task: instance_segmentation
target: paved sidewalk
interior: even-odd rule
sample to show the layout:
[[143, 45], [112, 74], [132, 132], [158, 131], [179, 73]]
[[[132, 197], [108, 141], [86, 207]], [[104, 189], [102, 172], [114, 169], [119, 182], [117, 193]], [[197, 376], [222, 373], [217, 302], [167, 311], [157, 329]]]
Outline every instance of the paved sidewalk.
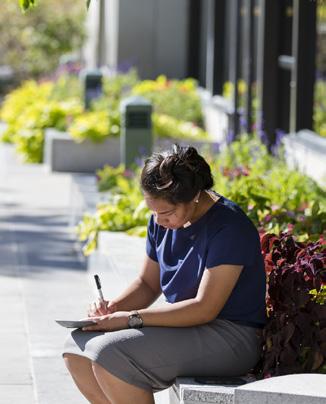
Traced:
[[[0, 334], [0, 404], [73, 404], [86, 403], [72, 383], [61, 358], [62, 345], [67, 331], [54, 322], [54, 318], [79, 318], [84, 316], [88, 304], [94, 297], [93, 278], [87, 272], [85, 262], [76, 250], [75, 236], [68, 224], [71, 199], [71, 177], [67, 174], [48, 174], [41, 165], [23, 165], [19, 163], [11, 146], [0, 145], [0, 312], [2, 323]], [[156, 396], [157, 403], [168, 404], [168, 395], [166, 391]]]

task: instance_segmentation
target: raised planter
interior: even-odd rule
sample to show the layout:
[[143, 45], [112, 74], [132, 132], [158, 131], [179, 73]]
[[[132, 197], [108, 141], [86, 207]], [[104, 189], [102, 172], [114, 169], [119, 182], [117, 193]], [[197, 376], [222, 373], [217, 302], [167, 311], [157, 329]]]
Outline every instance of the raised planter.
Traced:
[[[106, 164], [113, 166], [119, 165], [121, 161], [120, 144], [120, 138], [109, 138], [101, 143], [96, 143], [86, 140], [81, 143], [76, 143], [66, 132], [62, 132], [52, 128], [48, 128], [45, 132], [44, 159], [45, 166], [51, 171], [93, 173], [98, 169], [102, 168]], [[217, 152], [220, 144], [211, 140], [199, 141], [169, 138], [157, 138], [154, 142], [154, 150], [159, 151], [170, 147], [175, 143], [182, 145], [191, 145], [199, 149], [205, 147]]]
[[79, 173], [77, 174], [70, 174], [71, 179], [70, 194], [70, 208], [69, 227], [75, 227], [82, 218], [85, 213], [95, 213], [97, 203], [101, 201], [102, 194], [98, 192], [97, 186], [96, 175], [84, 174]]
[[65, 132], [61, 132], [52, 128], [48, 128], [45, 132], [44, 163], [50, 171], [73, 172], [93, 172], [107, 164], [114, 166], [120, 165], [120, 142], [119, 138], [109, 138], [101, 143], [96, 143], [86, 140], [81, 143], [77, 143]]
[[228, 142], [228, 138], [231, 125], [230, 122], [233, 112], [231, 103], [224, 97], [218, 95], [212, 96], [208, 90], [202, 88], [198, 91], [200, 96], [204, 121], [205, 128], [208, 133], [212, 136], [215, 141], [219, 143], [223, 146]]
[[285, 147], [285, 154], [287, 163], [291, 169], [296, 169], [312, 178], [322, 186], [326, 186], [326, 138], [319, 136], [313, 132], [308, 130], [302, 130], [297, 133], [288, 135], [283, 138], [283, 142]]

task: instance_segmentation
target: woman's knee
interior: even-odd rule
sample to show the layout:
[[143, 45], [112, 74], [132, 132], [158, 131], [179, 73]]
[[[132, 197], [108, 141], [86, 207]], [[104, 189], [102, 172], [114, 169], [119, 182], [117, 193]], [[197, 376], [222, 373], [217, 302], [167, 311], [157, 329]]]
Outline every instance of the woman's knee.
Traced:
[[76, 354], [66, 353], [64, 353], [63, 356], [65, 364], [69, 371], [79, 371], [86, 367], [91, 369], [91, 360], [89, 359]]
[[91, 362], [92, 369], [94, 374], [97, 379], [100, 378], [102, 378], [104, 376], [108, 378], [109, 378], [110, 374], [110, 373], [105, 370], [102, 366], [95, 362]]

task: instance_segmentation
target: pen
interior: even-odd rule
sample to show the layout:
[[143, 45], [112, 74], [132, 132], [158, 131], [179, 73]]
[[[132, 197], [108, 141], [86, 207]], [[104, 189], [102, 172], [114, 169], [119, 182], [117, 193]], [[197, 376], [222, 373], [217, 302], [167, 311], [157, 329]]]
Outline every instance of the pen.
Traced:
[[98, 274], [94, 275], [95, 280], [98, 291], [99, 297], [101, 302], [102, 301], [103, 303], [104, 299], [103, 294], [102, 292], [100, 279], [98, 275], [96, 275]]

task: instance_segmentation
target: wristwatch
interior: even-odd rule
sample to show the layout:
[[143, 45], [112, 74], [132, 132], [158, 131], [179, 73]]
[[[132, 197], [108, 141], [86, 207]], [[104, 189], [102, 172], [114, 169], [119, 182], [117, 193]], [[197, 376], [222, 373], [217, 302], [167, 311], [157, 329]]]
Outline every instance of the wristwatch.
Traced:
[[132, 311], [129, 316], [128, 319], [128, 327], [131, 328], [142, 328], [143, 326], [143, 321], [140, 315], [137, 311]]

